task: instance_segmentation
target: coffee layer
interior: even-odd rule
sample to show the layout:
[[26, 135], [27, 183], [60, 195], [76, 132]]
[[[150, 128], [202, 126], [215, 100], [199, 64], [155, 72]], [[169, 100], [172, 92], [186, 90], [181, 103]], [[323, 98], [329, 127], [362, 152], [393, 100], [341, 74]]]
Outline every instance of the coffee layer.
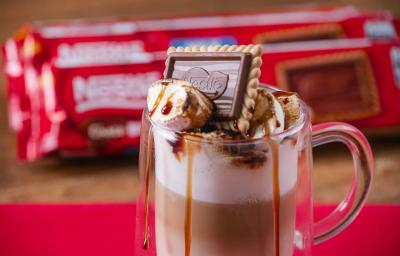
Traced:
[[[255, 256], [274, 256], [274, 227], [273, 200], [262, 200], [255, 202], [232, 204], [215, 204], [194, 200], [192, 204], [191, 256], [219, 256], [223, 255], [236, 256], [250, 255]], [[186, 204], [186, 198], [181, 196], [166, 188], [156, 181], [156, 238], [157, 252], [164, 256], [184, 256], [184, 242], [183, 235]], [[281, 256], [293, 256], [295, 226], [296, 204], [296, 197], [295, 188], [286, 193], [281, 198], [280, 216], [281, 222], [279, 235]]]

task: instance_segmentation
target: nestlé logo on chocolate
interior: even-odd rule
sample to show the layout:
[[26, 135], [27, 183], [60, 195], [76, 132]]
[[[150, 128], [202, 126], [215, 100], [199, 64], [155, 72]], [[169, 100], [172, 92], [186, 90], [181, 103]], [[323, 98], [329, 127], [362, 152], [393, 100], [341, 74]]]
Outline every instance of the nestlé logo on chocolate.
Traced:
[[218, 71], [211, 72], [210, 75], [205, 69], [198, 67], [194, 67], [185, 72], [183, 76], [183, 80], [192, 83], [194, 87], [203, 92], [212, 99], [216, 99], [223, 95], [227, 87], [228, 81], [229, 76], [228, 75]]

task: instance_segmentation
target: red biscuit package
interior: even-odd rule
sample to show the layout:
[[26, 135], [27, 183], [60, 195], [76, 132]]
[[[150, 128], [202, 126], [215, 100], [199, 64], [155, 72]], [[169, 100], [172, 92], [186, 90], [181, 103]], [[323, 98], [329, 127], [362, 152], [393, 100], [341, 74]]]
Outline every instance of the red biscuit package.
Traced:
[[114, 154], [120, 153], [138, 145], [141, 113], [146, 101], [147, 85], [160, 78], [163, 67], [163, 62], [150, 62], [152, 63], [131, 64], [106, 66], [71, 68], [60, 68], [45, 64], [43, 68], [39, 93], [43, 103], [37, 114], [40, 121], [40, 137], [34, 141], [38, 141], [37, 148], [41, 154], [47, 154], [59, 150], [61, 154], [72, 156]]
[[315, 123], [327, 121], [345, 121], [353, 124], [361, 128], [378, 128], [400, 126], [400, 41], [385, 41], [375, 42], [368, 39], [345, 39], [339, 40], [314, 42], [273, 44], [265, 45], [264, 49], [261, 81], [278, 86], [283, 89], [297, 92], [313, 110], [313, 119]]
[[228, 44], [273, 43], [297, 41], [302, 41], [368, 37], [374, 40], [383, 40], [399, 38], [400, 28], [397, 20], [388, 12], [382, 11], [367, 12], [358, 10], [351, 6], [336, 6], [330, 7], [306, 6], [302, 8], [288, 8], [247, 14], [183, 17], [164, 19], [134, 20], [127, 20], [67, 21], [48, 23], [34, 23], [31, 28], [33, 37], [40, 42], [42, 53], [36, 56], [37, 60], [47, 59], [50, 55], [54, 56], [63, 54], [65, 45], [70, 46], [78, 41], [82, 43], [96, 42], [100, 36], [106, 41], [123, 41], [131, 39], [140, 40], [144, 43], [147, 51], [164, 51], [170, 46], [177, 46]]
[[160, 78], [163, 67], [163, 62], [153, 63], [130, 64], [107, 66], [70, 68], [57, 68], [48, 63], [43, 63], [41, 72], [35, 79], [31, 77], [28, 94], [30, 101], [30, 116], [24, 121], [23, 130], [18, 131], [18, 154], [21, 159], [32, 160], [55, 153], [66, 156], [85, 156], [118, 154], [133, 148], [139, 143], [139, 134], [141, 113], [145, 103], [147, 92], [147, 85]]
[[44, 32], [42, 27], [26, 34], [22, 41], [17, 44], [16, 40], [8, 39], [3, 48], [4, 66], [8, 80], [8, 90], [10, 125], [17, 133], [17, 152], [20, 159], [27, 160], [34, 160], [47, 155], [56, 154], [70, 156], [84, 156], [117, 154], [136, 147], [139, 142], [139, 133], [141, 113], [144, 106], [147, 93], [147, 85], [161, 77], [164, 66], [164, 58], [157, 53], [146, 51], [145, 44], [127, 29], [129, 24], [118, 23], [119, 28], [115, 32], [115, 22], [84, 28], [80, 25], [55, 30], [56, 34], [52, 37], [47, 36], [49, 32]]
[[179, 46], [227, 44], [274, 43], [300, 41], [324, 40], [350, 38], [363, 38], [367, 37], [373, 40], [397, 39], [400, 32], [398, 21], [388, 12], [381, 11], [369, 12], [362, 12], [351, 6], [341, 6], [341, 7], [287, 10], [281, 11], [255, 13], [251, 14], [178, 18], [173, 19], [137, 21], [137, 34], [142, 35], [144, 40], [158, 50], [164, 50], [169, 46]]
[[[284, 42], [326, 40], [343, 40], [343, 38], [368, 38], [372, 41], [397, 40], [400, 32], [400, 24], [387, 12], [362, 12], [351, 6], [339, 6], [329, 7], [309, 6], [308, 7], [281, 9], [250, 14], [187, 17], [155, 20], [104, 20], [88, 21], [82, 20], [45, 23], [36, 23], [22, 26], [13, 38], [6, 41], [3, 47], [3, 63], [8, 85], [8, 104], [10, 125], [17, 135], [18, 156], [24, 160], [34, 160], [44, 156], [55, 154], [67, 156], [85, 156], [117, 154], [138, 146], [138, 126], [148, 85], [162, 76], [166, 49], [170, 46], [259, 43], [280, 45]], [[267, 75], [266, 81], [275, 81], [273, 76]], [[274, 63], [265, 60], [264, 68]]]

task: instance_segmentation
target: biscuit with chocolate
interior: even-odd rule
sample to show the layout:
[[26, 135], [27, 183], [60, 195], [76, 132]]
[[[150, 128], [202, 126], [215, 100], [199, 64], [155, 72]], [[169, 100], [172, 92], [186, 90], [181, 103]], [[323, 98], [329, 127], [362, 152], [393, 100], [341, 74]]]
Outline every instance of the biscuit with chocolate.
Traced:
[[262, 47], [259, 45], [245, 45], [233, 46], [225, 45], [223, 46], [217, 45], [214, 46], [169, 47], [168, 51], [168, 58], [166, 63], [165, 78], [183, 79], [188, 82], [208, 96], [212, 100], [216, 107], [212, 119], [218, 127], [234, 131], [239, 131], [243, 134], [247, 134], [250, 127], [249, 121], [252, 117], [255, 106], [255, 100], [257, 96], [257, 88], [259, 84]]

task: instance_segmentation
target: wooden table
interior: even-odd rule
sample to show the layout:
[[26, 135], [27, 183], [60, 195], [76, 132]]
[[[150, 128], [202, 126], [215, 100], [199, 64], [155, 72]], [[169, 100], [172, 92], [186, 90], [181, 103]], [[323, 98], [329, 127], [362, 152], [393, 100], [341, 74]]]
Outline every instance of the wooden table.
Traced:
[[[46, 159], [33, 163], [20, 163], [15, 156], [15, 145], [14, 136], [7, 126], [7, 120], [4, 77], [0, 77], [0, 202], [21, 202], [96, 201], [129, 201], [134, 200], [138, 188], [137, 167], [137, 158], [70, 160]], [[0, 1], [0, 37], [2, 41], [13, 33], [18, 24], [28, 21], [40, 19], [87, 18], [107, 16], [128, 16], [147, 17], [185, 15], [200, 13], [208, 14], [226, 11], [256, 10], [261, 7], [271, 7], [277, 4], [307, 2], [291, 0], [287, 1], [279, 0], [262, 1], [250, 0], [245, 1], [233, 0], [195, 0], [190, 2], [182, 0], [138, 0], [134, 1], [124, 0], [115, 1], [107, 0], [67, 0], [56, 1], [48, 0], [32, 1], [26, 0]], [[352, 166], [351, 160], [343, 146], [325, 146], [320, 149], [316, 150], [314, 178], [315, 182], [315, 197], [317, 201], [326, 202], [335, 202], [343, 197], [350, 181]], [[369, 202], [400, 202], [400, 134], [383, 139], [372, 139], [372, 145], [376, 159], [376, 173], [372, 191], [369, 198]], [[377, 1], [369, 0], [367, 1], [340, 1], [344, 3], [359, 3], [363, 8], [388, 9], [400, 16], [400, 6], [397, 0], [383, 0]], [[313, 2], [326, 3], [321, 0]]]

